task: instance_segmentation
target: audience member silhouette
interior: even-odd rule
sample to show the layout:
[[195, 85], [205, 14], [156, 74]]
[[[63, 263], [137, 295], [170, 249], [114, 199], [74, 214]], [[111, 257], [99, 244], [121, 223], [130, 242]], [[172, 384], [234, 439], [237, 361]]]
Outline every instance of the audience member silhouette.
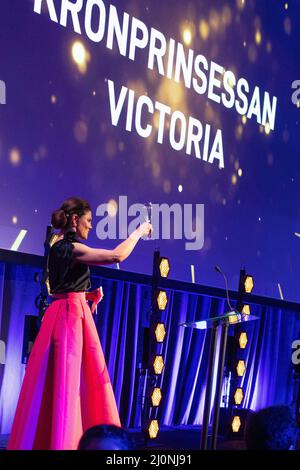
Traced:
[[97, 425], [92, 427], [85, 431], [81, 438], [78, 446], [78, 450], [134, 450], [135, 446], [133, 441], [127, 431], [119, 427], [112, 425]]
[[278, 405], [276, 406], [271, 406], [249, 414], [246, 424], [245, 431], [245, 438], [246, 448], [249, 450], [290, 450], [295, 449], [297, 434], [297, 430], [295, 417], [290, 407], [286, 405]]

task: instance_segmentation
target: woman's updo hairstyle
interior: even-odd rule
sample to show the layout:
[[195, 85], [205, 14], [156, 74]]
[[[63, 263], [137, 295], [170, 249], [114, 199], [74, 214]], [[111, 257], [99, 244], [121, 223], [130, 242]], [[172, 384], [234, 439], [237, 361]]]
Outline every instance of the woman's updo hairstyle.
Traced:
[[52, 213], [51, 223], [54, 228], [59, 229], [68, 229], [71, 225], [71, 215], [76, 214], [80, 217], [86, 213], [91, 210], [89, 203], [85, 200], [80, 198], [75, 197], [71, 197], [63, 202], [60, 208]]

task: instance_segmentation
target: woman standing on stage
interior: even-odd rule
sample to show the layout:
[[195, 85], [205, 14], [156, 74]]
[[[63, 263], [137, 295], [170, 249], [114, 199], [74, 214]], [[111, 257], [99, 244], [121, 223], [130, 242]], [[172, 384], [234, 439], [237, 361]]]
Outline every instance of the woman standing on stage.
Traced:
[[150, 233], [153, 227], [148, 223], [143, 224], [113, 250], [93, 249], [81, 243], [80, 239], [87, 240], [92, 220], [90, 205], [85, 200], [73, 197], [65, 201], [58, 210], [52, 214], [52, 224], [54, 228], [61, 229], [61, 237], [51, 248], [49, 256], [49, 283], [53, 299], [44, 316], [41, 328], [34, 344], [27, 366], [7, 449], [44, 449], [63, 450], [76, 449], [80, 438], [85, 430], [95, 425], [104, 424], [121, 425], [111, 384], [98, 335], [86, 297], [86, 292], [90, 287], [90, 275], [88, 265], [107, 265], [123, 261], [129, 256], [140, 238]]

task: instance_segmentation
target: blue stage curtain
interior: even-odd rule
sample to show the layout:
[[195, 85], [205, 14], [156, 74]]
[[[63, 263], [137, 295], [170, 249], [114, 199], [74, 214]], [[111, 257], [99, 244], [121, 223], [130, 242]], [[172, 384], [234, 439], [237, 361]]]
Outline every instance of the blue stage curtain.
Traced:
[[[182, 424], [201, 424], [202, 420], [210, 334], [211, 330], [196, 330], [179, 326], [181, 322], [198, 320], [224, 313], [226, 309], [225, 299], [221, 298], [169, 290], [167, 308], [163, 315], [167, 331], [164, 346], [165, 367], [163, 375], [161, 414], [161, 424], [172, 426]], [[103, 286], [104, 298], [98, 308], [98, 313], [94, 318], [106, 359], [122, 422], [125, 427], [138, 427], [140, 423], [141, 405], [144, 383], [144, 375], [140, 374], [143, 350], [143, 330], [148, 324], [148, 318], [151, 302], [151, 289], [149, 285], [139, 283], [128, 274], [128, 281], [112, 279], [94, 274], [91, 279], [93, 287]], [[291, 403], [293, 396], [293, 379], [291, 359], [291, 345], [300, 330], [300, 313], [262, 305], [252, 305], [252, 313], [258, 316], [259, 320], [247, 323], [248, 344], [247, 367], [243, 385], [245, 397], [243, 406], [254, 409], [277, 403]], [[6, 353], [5, 364], [0, 364], [0, 434], [8, 434], [10, 430], [24, 372], [24, 367], [21, 362], [24, 320], [25, 315], [37, 313], [34, 301], [39, 292], [39, 285], [34, 282], [34, 275], [39, 269], [34, 266], [0, 263], [0, 312], [1, 328], [0, 341], [5, 345]]]

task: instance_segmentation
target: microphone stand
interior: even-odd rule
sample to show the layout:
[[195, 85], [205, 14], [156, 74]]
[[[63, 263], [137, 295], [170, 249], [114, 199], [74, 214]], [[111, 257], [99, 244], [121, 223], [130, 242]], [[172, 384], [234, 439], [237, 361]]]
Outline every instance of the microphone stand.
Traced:
[[220, 347], [220, 353], [218, 366], [217, 377], [216, 389], [214, 403], [214, 411], [212, 431], [211, 446], [211, 450], [216, 450], [219, 426], [220, 408], [222, 389], [224, 373], [224, 369], [226, 353], [228, 333], [228, 322], [222, 324]]
[[[226, 320], [222, 325], [220, 345], [220, 351], [218, 367], [216, 389], [214, 403], [214, 411], [212, 431], [211, 446], [211, 450], [216, 450], [217, 445], [218, 431], [219, 427], [220, 407], [221, 398], [223, 381], [224, 375], [224, 370], [226, 353], [228, 334], [228, 330], [229, 324]], [[221, 274], [224, 277], [225, 283], [227, 302], [230, 311], [233, 311], [233, 309], [229, 299], [228, 284], [227, 278], [219, 266], [215, 266], [215, 270]]]
[[[213, 413], [212, 434], [210, 444], [210, 450], [216, 450], [219, 425], [220, 409], [220, 405], [224, 372], [228, 333], [228, 323], [227, 321], [221, 324], [221, 333], [220, 348], [215, 396], [214, 398]], [[208, 431], [212, 393], [213, 373], [216, 355], [217, 341], [217, 330], [219, 326], [219, 322], [215, 322], [213, 325], [211, 334], [209, 356], [208, 363], [208, 369], [206, 385], [205, 403], [204, 408], [200, 450], [207, 450]], [[230, 304], [227, 279], [225, 275], [217, 265], [215, 270], [224, 276], [226, 288], [227, 303], [231, 311], [234, 310]]]

